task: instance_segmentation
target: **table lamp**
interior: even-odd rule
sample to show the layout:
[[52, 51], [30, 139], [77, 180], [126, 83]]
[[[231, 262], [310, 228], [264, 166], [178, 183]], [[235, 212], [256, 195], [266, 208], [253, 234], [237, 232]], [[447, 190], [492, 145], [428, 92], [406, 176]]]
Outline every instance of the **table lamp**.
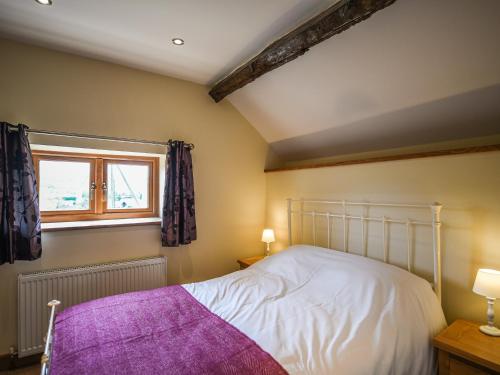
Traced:
[[269, 256], [270, 254], [270, 243], [275, 241], [275, 237], [273, 229], [264, 229], [262, 234], [262, 238], [261, 240], [267, 244], [267, 248], [266, 251], [265, 256]]
[[500, 297], [500, 271], [489, 269], [479, 269], [474, 283], [473, 290], [474, 292], [487, 298], [488, 305], [487, 313], [488, 325], [484, 325], [479, 328], [482, 333], [493, 336], [500, 336], [500, 329], [494, 326], [494, 311], [493, 307], [495, 299]]

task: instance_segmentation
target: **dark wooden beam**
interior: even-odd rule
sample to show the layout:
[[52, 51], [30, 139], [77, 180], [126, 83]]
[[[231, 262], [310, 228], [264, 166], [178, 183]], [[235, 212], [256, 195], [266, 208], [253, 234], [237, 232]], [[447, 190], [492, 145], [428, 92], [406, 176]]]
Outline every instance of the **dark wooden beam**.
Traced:
[[238, 68], [221, 80], [210, 90], [209, 94], [217, 103], [231, 93], [239, 89], [264, 74], [304, 54], [311, 47], [333, 36], [366, 19], [376, 12], [394, 3], [397, 0], [340, 0], [340, 1], [271, 44], [255, 57]]

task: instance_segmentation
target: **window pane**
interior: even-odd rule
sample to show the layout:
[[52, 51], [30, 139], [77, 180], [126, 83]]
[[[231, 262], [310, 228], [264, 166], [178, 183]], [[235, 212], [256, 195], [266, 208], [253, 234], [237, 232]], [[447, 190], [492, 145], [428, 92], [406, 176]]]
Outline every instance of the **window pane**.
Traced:
[[111, 163], [107, 165], [107, 209], [133, 209], [148, 208], [149, 180], [149, 165], [119, 164]]
[[40, 188], [40, 207], [41, 211], [87, 210], [89, 209], [90, 163], [85, 162], [41, 160], [39, 168]]

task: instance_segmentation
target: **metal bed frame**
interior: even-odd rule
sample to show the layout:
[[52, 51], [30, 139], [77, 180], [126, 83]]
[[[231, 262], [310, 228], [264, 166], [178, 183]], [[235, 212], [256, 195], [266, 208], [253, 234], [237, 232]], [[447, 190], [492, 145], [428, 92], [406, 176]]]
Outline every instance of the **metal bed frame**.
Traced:
[[[348, 226], [351, 220], [358, 220], [361, 224], [362, 255], [368, 257], [365, 227], [367, 222], [382, 222], [383, 256], [383, 261], [389, 264], [389, 243], [387, 239], [387, 229], [388, 223], [406, 225], [407, 253], [407, 270], [412, 273], [412, 264], [411, 227], [419, 225], [432, 227], [433, 261], [433, 289], [441, 303], [442, 288], [441, 273], [441, 236], [440, 231], [441, 225], [440, 214], [443, 206], [439, 203], [425, 204], [403, 204], [359, 202], [340, 200], [318, 200], [294, 199], [288, 198], [287, 203], [288, 229], [288, 240], [290, 247], [293, 243], [292, 216], [299, 215], [301, 241], [303, 238], [304, 216], [312, 216], [312, 228], [313, 246], [317, 243], [316, 217], [325, 217], [327, 222], [327, 240], [328, 248], [331, 248], [333, 238], [332, 229], [332, 219], [341, 219], [343, 223], [343, 252], [349, 252]], [[404, 219], [393, 219], [385, 215], [376, 217], [376, 216], [355, 215], [348, 213], [349, 206], [391, 208], [428, 210], [431, 215], [430, 221], [412, 220], [409, 216]], [[60, 301], [54, 300], [49, 302], [48, 306], [51, 310], [48, 330], [46, 338], [45, 349], [41, 359], [41, 375], [48, 375], [50, 371], [50, 358], [51, 354], [55, 313]], [[335, 213], [328, 211], [304, 210], [305, 204], [332, 206], [342, 206], [342, 213]], [[293, 203], [299, 203], [299, 210], [293, 210]]]
[[[378, 222], [382, 223], [383, 262], [389, 263], [389, 245], [387, 231], [388, 223], [406, 225], [407, 259], [407, 270], [412, 273], [412, 259], [411, 228], [418, 225], [423, 226], [428, 226], [432, 227], [433, 263], [433, 281], [432, 285], [440, 303], [442, 299], [441, 250], [441, 225], [440, 214], [443, 206], [439, 203], [425, 204], [414, 204], [376, 203], [339, 200], [320, 200], [294, 199], [288, 198], [287, 202], [288, 230], [288, 242], [291, 247], [293, 243], [292, 222], [292, 215], [298, 215], [300, 239], [303, 240], [304, 222], [304, 216], [311, 216], [312, 242], [315, 247], [317, 240], [316, 217], [325, 217], [327, 222], [327, 247], [331, 249], [332, 237], [332, 219], [341, 219], [343, 223], [343, 252], [349, 252], [348, 233], [348, 228], [350, 220], [358, 220], [361, 225], [361, 232], [362, 256], [368, 257], [365, 226], [369, 222]], [[404, 219], [393, 219], [385, 215], [376, 217], [372, 216], [357, 215], [349, 214], [347, 209], [351, 206], [367, 208], [373, 207], [428, 210], [431, 215], [430, 221], [412, 220], [409, 216]], [[304, 210], [305, 204], [330, 207], [339, 205], [342, 209], [342, 213], [333, 213], [329, 211]], [[299, 204], [299, 209], [293, 209], [294, 202]]]
[[47, 303], [48, 306], [51, 310], [50, 314], [48, 330], [45, 340], [45, 345], [44, 352], [41, 358], [41, 375], [49, 374], [50, 356], [51, 351], [52, 347], [53, 333], [53, 326], [54, 322], [55, 314], [57, 307], [61, 302], [57, 300], [53, 300]]

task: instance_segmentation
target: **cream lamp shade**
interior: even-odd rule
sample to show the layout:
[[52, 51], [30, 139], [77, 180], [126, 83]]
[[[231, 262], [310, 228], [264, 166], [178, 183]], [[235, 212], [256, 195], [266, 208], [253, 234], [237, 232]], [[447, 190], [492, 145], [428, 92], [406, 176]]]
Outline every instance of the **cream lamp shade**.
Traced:
[[270, 255], [270, 247], [269, 245], [270, 243], [275, 241], [275, 237], [273, 229], [264, 229], [263, 231], [261, 240], [267, 244], [267, 246], [265, 254], [266, 257]]
[[494, 326], [494, 309], [493, 307], [495, 299], [500, 298], [500, 271], [489, 269], [479, 269], [474, 283], [473, 290], [474, 292], [487, 298], [488, 305], [487, 316], [488, 325], [479, 326], [480, 331], [488, 335], [495, 336], [500, 336], [500, 329]]
[[479, 269], [474, 283], [473, 290], [475, 293], [483, 296], [489, 298], [495, 299], [500, 298], [500, 271], [489, 269]]
[[275, 237], [273, 229], [264, 229], [262, 235], [262, 242], [268, 243], [275, 242]]

